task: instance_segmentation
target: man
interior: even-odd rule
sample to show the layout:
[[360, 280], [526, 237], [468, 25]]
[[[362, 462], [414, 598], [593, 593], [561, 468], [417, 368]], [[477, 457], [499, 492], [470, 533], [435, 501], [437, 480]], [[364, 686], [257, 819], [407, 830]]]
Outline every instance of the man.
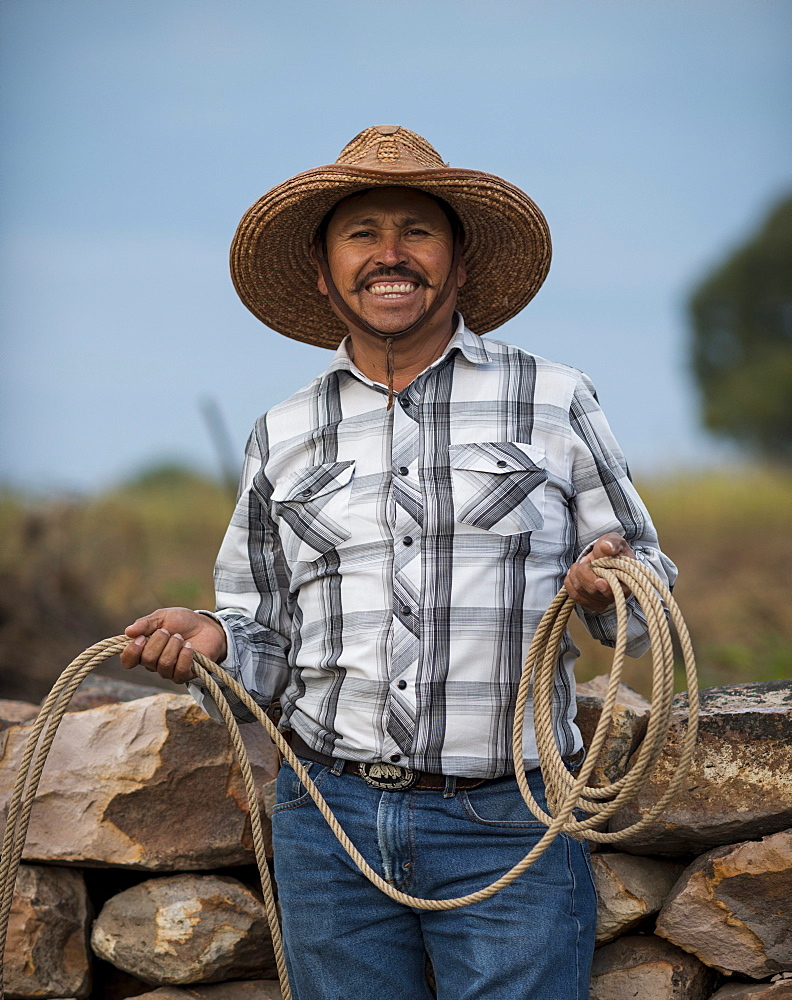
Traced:
[[[238, 502], [216, 567], [217, 614], [163, 608], [129, 626], [124, 666], [143, 665], [179, 682], [189, 681], [194, 648], [223, 664], [263, 707], [279, 696], [293, 745], [342, 824], [372, 866], [394, 885], [414, 895], [446, 899], [483, 887], [522, 858], [544, 830], [522, 802], [513, 774], [510, 739], [515, 694], [525, 654], [540, 616], [563, 582], [595, 637], [612, 643], [616, 629], [611, 592], [589, 567], [599, 555], [635, 556], [672, 583], [675, 568], [659, 551], [654, 531], [585, 375], [481, 336], [518, 312], [538, 290], [549, 268], [550, 244], [545, 219], [525, 193], [493, 175], [447, 167], [427, 141], [402, 127], [367, 128], [346, 147], [335, 164], [307, 171], [274, 188], [245, 214], [232, 245], [232, 274], [241, 299], [266, 325], [296, 339], [339, 349], [326, 372], [259, 420], [249, 441]], [[483, 903], [447, 912], [413, 911], [371, 887], [346, 856], [288, 765], [283, 765], [273, 820], [276, 868], [290, 975], [297, 1000], [413, 1000], [425, 996], [424, 951], [432, 958], [440, 1000], [583, 1000], [587, 994], [597, 906], [585, 846], [564, 834], [517, 882]], [[556, 743], [569, 759], [580, 753], [572, 672], [577, 651], [567, 636], [554, 693]], [[530, 714], [524, 736], [524, 761], [534, 796], [545, 802]], [[630, 601], [630, 652], [646, 647], [646, 623]], [[193, 683], [194, 694], [212, 711], [205, 694]]]

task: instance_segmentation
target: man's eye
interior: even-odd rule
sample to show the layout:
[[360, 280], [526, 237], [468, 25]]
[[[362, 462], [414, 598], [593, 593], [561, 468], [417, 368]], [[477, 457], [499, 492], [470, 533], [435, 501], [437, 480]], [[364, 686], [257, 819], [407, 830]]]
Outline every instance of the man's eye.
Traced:
[[427, 235], [427, 231], [417, 228], [413, 228], [408, 231], [407, 235], [412, 235], [423, 236]]
[[351, 234], [351, 238], [355, 239], [358, 238], [366, 238], [372, 236], [371, 231], [361, 230], [360, 231], [356, 231]]

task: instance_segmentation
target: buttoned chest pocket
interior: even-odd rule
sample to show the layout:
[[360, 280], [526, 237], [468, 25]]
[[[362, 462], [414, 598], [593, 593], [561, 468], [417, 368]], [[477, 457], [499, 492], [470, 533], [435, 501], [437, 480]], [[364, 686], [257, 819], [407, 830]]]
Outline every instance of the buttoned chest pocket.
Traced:
[[545, 485], [548, 477], [542, 465], [544, 454], [541, 448], [518, 442], [476, 442], [450, 446], [449, 450], [456, 521], [503, 535], [541, 530], [544, 522]]
[[271, 512], [279, 527], [282, 547], [288, 561], [311, 561], [336, 547], [350, 536], [349, 508], [355, 461], [320, 464], [303, 468], [277, 482], [271, 494]]

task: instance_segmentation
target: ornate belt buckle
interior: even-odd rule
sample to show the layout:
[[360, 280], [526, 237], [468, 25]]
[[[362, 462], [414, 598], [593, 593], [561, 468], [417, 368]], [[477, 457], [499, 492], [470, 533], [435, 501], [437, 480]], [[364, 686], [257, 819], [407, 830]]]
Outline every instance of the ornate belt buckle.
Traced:
[[409, 789], [416, 782], [418, 775], [411, 769], [397, 765], [384, 762], [358, 762], [358, 771], [363, 780], [371, 787], [376, 789], [392, 791]]

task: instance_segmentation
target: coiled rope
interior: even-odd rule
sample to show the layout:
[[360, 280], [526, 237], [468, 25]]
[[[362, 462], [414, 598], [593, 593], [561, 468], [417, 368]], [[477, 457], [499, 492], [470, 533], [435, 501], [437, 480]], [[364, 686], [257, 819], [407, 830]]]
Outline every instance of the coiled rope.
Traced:
[[[698, 716], [698, 690], [694, 657], [688, 632], [675, 600], [656, 575], [635, 559], [601, 558], [591, 564], [598, 576], [608, 581], [614, 594], [617, 619], [617, 637], [609, 683], [601, 715], [586, 758], [576, 777], [568, 772], [556, 746], [553, 732], [552, 696], [560, 646], [575, 603], [562, 588], [543, 616], [527, 655], [516, 699], [513, 735], [513, 751], [517, 781], [524, 800], [534, 816], [548, 826], [544, 835], [522, 860], [500, 878], [476, 892], [450, 899], [422, 899], [399, 891], [382, 879], [367, 863], [337, 821], [310, 777], [267, 715], [234, 678], [200, 653], [195, 654], [194, 671], [216, 702], [226, 724], [243, 777], [250, 814], [253, 842], [284, 1000], [291, 1000], [283, 947], [266, 856], [254, 778], [236, 720], [216, 680], [223, 682], [257, 718], [295, 771], [346, 852], [374, 886], [403, 905], [429, 910], [450, 910], [490, 898], [515, 880], [539, 858], [561, 832], [600, 843], [625, 842], [653, 823], [684, 782], [694, 753]], [[62, 673], [44, 702], [31, 731], [10, 802], [0, 861], [0, 956], [3, 956], [14, 888], [38, 784], [61, 719], [81, 681], [101, 662], [124, 649], [130, 640], [124, 635], [102, 640], [81, 653]], [[652, 698], [648, 726], [626, 774], [604, 787], [588, 784], [609, 729], [616, 703], [627, 644], [628, 608], [620, 583], [632, 591], [647, 620], [652, 653]], [[668, 737], [674, 680], [674, 660], [669, 618], [674, 626], [683, 654], [688, 690], [689, 720], [676, 769], [664, 794], [640, 820], [622, 830], [607, 832], [599, 828], [636, 797], [650, 780]], [[549, 812], [545, 812], [533, 798], [523, 770], [522, 745], [525, 712], [531, 692], [539, 759], [546, 786]], [[0, 1000], [5, 996], [0, 966]], [[577, 819], [574, 811], [586, 812], [587, 818]]]

